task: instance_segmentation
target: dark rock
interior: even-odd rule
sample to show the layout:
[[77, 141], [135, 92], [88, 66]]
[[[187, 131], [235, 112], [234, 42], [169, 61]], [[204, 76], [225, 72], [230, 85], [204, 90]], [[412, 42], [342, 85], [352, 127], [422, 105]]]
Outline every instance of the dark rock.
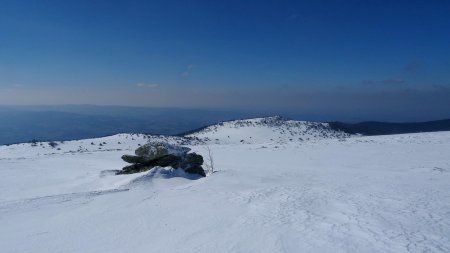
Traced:
[[191, 165], [184, 169], [186, 173], [187, 172], [188, 173], [202, 175], [200, 176], [206, 177], [206, 175], [204, 169], [199, 165], [193, 164], [195, 165]]
[[195, 153], [189, 153], [191, 154], [187, 154], [186, 157], [187, 163], [197, 164], [198, 165], [202, 165], [204, 161], [202, 156]]
[[170, 167], [177, 168], [180, 163], [182, 159], [183, 158], [173, 155], [168, 155], [159, 158], [155, 160], [155, 166], [166, 167]]
[[116, 172], [116, 175], [125, 174], [130, 174], [142, 172], [150, 170], [152, 168], [151, 166], [147, 166], [140, 164], [132, 164], [134, 165], [130, 165], [123, 168], [120, 171]]
[[123, 155], [122, 159], [127, 162], [133, 164], [123, 168], [123, 169], [115, 174], [128, 174], [137, 173], [149, 170], [155, 167], [171, 167], [175, 169], [181, 169], [188, 173], [201, 175], [202, 177], [206, 176], [205, 172], [201, 166], [204, 161], [201, 155], [194, 153], [188, 154], [189, 148], [161, 142], [152, 142], [138, 148], [135, 152], [136, 156], [130, 155]]
[[126, 162], [134, 164], [140, 163], [138, 164], [143, 164], [147, 163], [152, 160], [145, 157], [129, 155], [124, 155], [120, 158]]

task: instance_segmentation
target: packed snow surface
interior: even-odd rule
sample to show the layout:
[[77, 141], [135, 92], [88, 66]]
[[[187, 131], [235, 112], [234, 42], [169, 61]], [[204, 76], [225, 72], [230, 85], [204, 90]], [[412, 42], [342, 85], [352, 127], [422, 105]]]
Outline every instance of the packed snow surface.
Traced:
[[[53, 148], [48, 143], [22, 144], [0, 147], [0, 252], [109, 252], [376, 252], [450, 252], [450, 132], [426, 133], [369, 137], [349, 136], [329, 130], [326, 125], [303, 132], [301, 122], [296, 126], [262, 126], [255, 124], [236, 128], [225, 123], [191, 135], [204, 142], [188, 141], [181, 137], [163, 137], [123, 134], [103, 138], [65, 142]], [[114, 171], [126, 165], [120, 158], [122, 154], [132, 154], [138, 146], [150, 140], [165, 139], [172, 143], [190, 143], [190, 149], [207, 157], [208, 148], [212, 151], [216, 172], [196, 181], [180, 171], [167, 168], [157, 168], [144, 173], [128, 175], [114, 175]], [[258, 119], [249, 122], [262, 122]]]

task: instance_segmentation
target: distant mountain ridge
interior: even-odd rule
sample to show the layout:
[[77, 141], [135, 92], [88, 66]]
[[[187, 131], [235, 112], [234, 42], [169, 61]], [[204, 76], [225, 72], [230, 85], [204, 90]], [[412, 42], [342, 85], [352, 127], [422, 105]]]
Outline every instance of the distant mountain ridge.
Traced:
[[[298, 129], [303, 128], [308, 129], [314, 126], [328, 133], [337, 132], [342, 132], [346, 134], [378, 135], [440, 131], [450, 131], [450, 119], [415, 123], [395, 123], [377, 122], [347, 123], [339, 121], [324, 123], [320, 121], [297, 121], [306, 117], [300, 116], [286, 118], [278, 116], [274, 117], [263, 117], [268, 114], [263, 112], [256, 113], [240, 111], [220, 111], [185, 109], [169, 108], [141, 108], [114, 106], [77, 106], [0, 106], [0, 145], [27, 142], [32, 140], [49, 141], [63, 141], [84, 139], [108, 136], [120, 133], [137, 133], [181, 136], [190, 134], [229, 122], [239, 125], [247, 124], [252, 119], [261, 119], [260, 125], [276, 127], [275, 126], [295, 129], [295, 123]], [[297, 134], [296, 138], [303, 138]], [[289, 136], [289, 131], [285, 131]]]
[[442, 120], [430, 121], [425, 122], [403, 123], [374, 122], [369, 122], [353, 123], [333, 122], [329, 122], [330, 127], [336, 130], [345, 132], [351, 134], [374, 135], [404, 134], [407, 133], [431, 132], [444, 131], [450, 131], [450, 119], [446, 119]]
[[225, 121], [195, 129], [178, 135], [181, 136], [193, 136], [200, 133], [215, 131], [225, 125], [237, 127], [254, 124], [276, 127], [284, 126], [288, 127], [303, 125], [312, 127], [313, 126], [322, 128], [332, 132], [341, 132], [352, 135], [356, 134], [372, 136], [373, 135], [380, 135], [401, 134], [427, 132], [450, 131], [450, 119], [421, 122], [407, 122], [403, 123], [385, 122], [369, 121], [357, 123], [349, 123], [337, 121], [331, 122], [298, 121], [280, 116], [274, 116], [270, 117]]

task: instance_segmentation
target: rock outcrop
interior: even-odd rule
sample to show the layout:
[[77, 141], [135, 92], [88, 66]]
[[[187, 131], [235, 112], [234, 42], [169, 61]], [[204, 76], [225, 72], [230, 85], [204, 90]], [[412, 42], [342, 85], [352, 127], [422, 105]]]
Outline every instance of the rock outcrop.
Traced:
[[125, 162], [132, 164], [125, 167], [120, 171], [115, 174], [129, 174], [141, 172], [149, 170], [155, 167], [171, 167], [175, 169], [181, 169], [188, 173], [197, 174], [204, 177], [206, 175], [202, 165], [204, 161], [202, 156], [195, 153], [188, 153], [191, 148], [170, 144], [163, 142], [149, 142], [149, 143], [140, 147], [135, 151], [135, 155], [123, 155], [122, 158]]

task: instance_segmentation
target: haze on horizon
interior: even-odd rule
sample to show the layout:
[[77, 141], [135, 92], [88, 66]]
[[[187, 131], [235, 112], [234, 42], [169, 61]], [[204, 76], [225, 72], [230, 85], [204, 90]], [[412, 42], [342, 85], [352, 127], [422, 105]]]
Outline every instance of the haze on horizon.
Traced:
[[53, 105], [76, 104], [109, 105], [274, 111], [304, 114], [356, 116], [361, 118], [430, 120], [450, 117], [450, 2], [441, 0], [420, 1], [212, 1], [18, 1], [4, 0], [0, 5], [0, 105]]

